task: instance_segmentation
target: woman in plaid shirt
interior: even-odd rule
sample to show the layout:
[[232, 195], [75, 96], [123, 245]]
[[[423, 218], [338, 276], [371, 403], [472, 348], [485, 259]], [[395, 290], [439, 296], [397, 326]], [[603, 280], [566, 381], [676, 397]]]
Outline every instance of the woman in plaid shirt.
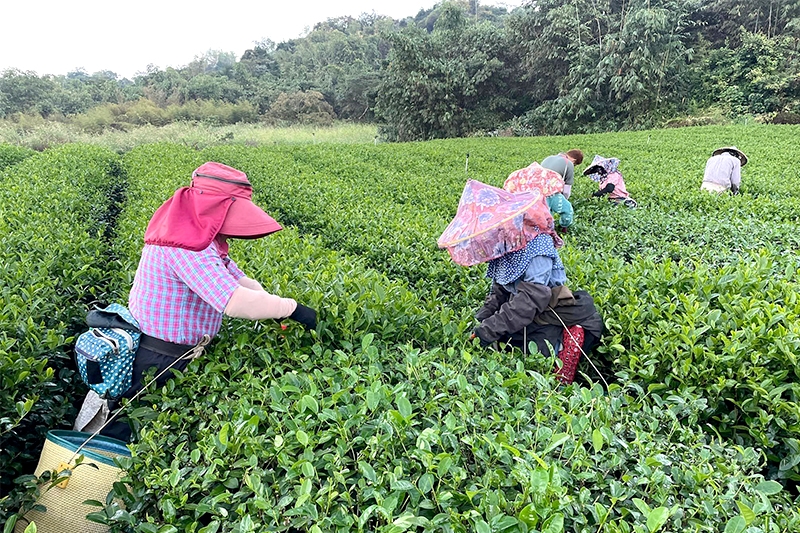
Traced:
[[[191, 186], [179, 189], [153, 214], [145, 234], [145, 243], [129, 297], [129, 309], [139, 323], [143, 335], [134, 361], [133, 386], [122, 396], [129, 399], [143, 387], [142, 376], [153, 367], [157, 374], [169, 367], [182, 370], [220, 330], [223, 315], [254, 320], [292, 318], [310, 329], [316, 328], [316, 311], [291, 299], [267, 293], [256, 280], [247, 277], [228, 256], [228, 238], [259, 238], [283, 229], [276, 221], [252, 202], [252, 187], [245, 173], [220, 163], [208, 162], [196, 169], [192, 175]], [[130, 441], [131, 431], [127, 423], [115, 422], [102, 431], [103, 435]], [[155, 382], [160, 386], [172, 375], [167, 371]]]

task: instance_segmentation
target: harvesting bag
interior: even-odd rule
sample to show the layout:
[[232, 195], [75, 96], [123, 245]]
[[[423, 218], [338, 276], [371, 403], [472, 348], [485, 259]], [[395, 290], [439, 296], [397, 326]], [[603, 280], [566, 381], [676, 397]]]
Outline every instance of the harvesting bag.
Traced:
[[[92, 434], [61, 430], [48, 431], [35, 473], [36, 477], [48, 470], [62, 471], [66, 465], [74, 465], [75, 453], [83, 445], [80, 454], [84, 456], [84, 461], [72, 470], [65, 487], [55, 486], [45, 490], [39, 497], [36, 503], [45, 507], [45, 512], [33, 510], [24, 515], [27, 521], [35, 521], [38, 533], [104, 533], [110, 530], [107, 526], [86, 520], [86, 515], [100, 509], [83, 503], [87, 500], [105, 501], [115, 482], [119, 481], [123, 472], [114, 462], [115, 457], [132, 456], [125, 443], [108, 437], [96, 436], [86, 443]], [[27, 524], [25, 520], [18, 520], [14, 533], [23, 533]]]
[[561, 175], [555, 171], [542, 167], [538, 162], [534, 162], [525, 168], [514, 171], [508, 177], [504, 183], [503, 188], [509, 192], [514, 193], [527, 192], [537, 188], [546, 197], [563, 191], [565, 183]]
[[446, 248], [454, 262], [462, 266], [470, 266], [488, 261], [522, 248], [531, 240], [542, 233], [552, 234], [558, 246], [561, 242], [554, 230], [553, 218], [546, 203], [542, 192], [538, 189], [516, 194], [470, 179], [466, 184], [458, 206], [456, 215], [436, 242], [440, 248]]
[[91, 311], [87, 315], [87, 324], [91, 329], [78, 337], [75, 348], [77, 365], [84, 382], [101, 397], [114, 399], [119, 397], [132, 386], [133, 362], [141, 334], [138, 323], [127, 308], [119, 304], [114, 303], [105, 308]]

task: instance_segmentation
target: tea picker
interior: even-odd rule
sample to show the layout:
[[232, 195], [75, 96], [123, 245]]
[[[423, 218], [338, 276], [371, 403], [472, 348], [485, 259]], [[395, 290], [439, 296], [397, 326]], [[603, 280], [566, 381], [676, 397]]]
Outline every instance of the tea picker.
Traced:
[[592, 197], [602, 197], [607, 195], [609, 202], [618, 205], [623, 205], [630, 208], [637, 208], [637, 203], [626, 189], [625, 182], [622, 174], [619, 170], [620, 160], [617, 158], [605, 158], [599, 155], [595, 155], [591, 163], [582, 173], [586, 176], [598, 183], [598, 190], [592, 193]]
[[[182, 354], [189, 353], [207, 339], [213, 339], [219, 331], [224, 316], [254, 320], [292, 318], [309, 330], [316, 328], [316, 311], [292, 299], [270, 294], [255, 280], [245, 275], [228, 254], [230, 238], [257, 239], [281, 230], [281, 226], [252, 201], [253, 187], [245, 173], [221, 163], [207, 162], [192, 173], [190, 186], [180, 188], [155, 211], [147, 226], [140, 260], [129, 296], [129, 307], [142, 332], [140, 345], [133, 362], [132, 385], [120, 398], [132, 398], [141, 387], [143, 375], [152, 367], [158, 373], [169, 367], [183, 371], [191, 360]], [[130, 428], [123, 422], [116, 422], [103, 430], [102, 434], [122, 440], [130, 440]], [[167, 371], [155, 384], [162, 385], [172, 374]]]
[[735, 195], [739, 192], [741, 181], [741, 169], [747, 164], [748, 160], [747, 156], [735, 146], [729, 146], [716, 149], [706, 163], [701, 189], [712, 193], [721, 194], [727, 192]]
[[569, 199], [571, 195], [571, 191], [574, 180], [574, 166], [583, 163], [584, 155], [580, 149], [571, 149], [571, 150], [544, 158], [541, 162], [541, 167], [557, 172], [564, 182], [563, 194], [565, 199]]
[[[116, 409], [124, 398], [132, 406], [149, 384], [163, 385], [175, 369], [184, 370], [191, 360], [199, 356], [219, 331], [224, 315], [252, 320], [291, 318], [310, 331], [317, 326], [317, 311], [292, 299], [270, 294], [255, 280], [246, 276], [228, 255], [229, 238], [256, 239], [281, 230], [281, 226], [252, 201], [253, 188], [245, 173], [221, 163], [207, 162], [192, 173], [190, 186], [180, 188], [155, 211], [147, 226], [140, 260], [129, 297], [128, 308], [117, 303], [86, 316], [91, 329], [79, 337], [76, 347], [76, 358], [82, 377], [91, 389], [78, 416], [75, 429], [89, 432], [70, 432], [67, 436], [51, 432], [60, 449], [59, 455], [51, 453], [52, 446], [46, 443], [40, 465], [42, 469], [63, 471], [62, 462], [73, 471], [65, 492], [80, 494], [81, 502], [87, 499], [104, 500], [105, 494], [85, 498], [80, 489], [89, 486], [94, 493], [118, 480], [118, 469], [107, 476], [109, 483], [104, 486], [90, 476], [94, 468], [81, 466], [73, 469], [75, 458], [96, 453], [112, 463], [110, 457], [129, 455], [125, 443], [133, 437], [129, 424], [119, 420], [121, 409]], [[85, 517], [84, 509], [51, 506], [47, 512], [57, 520], [70, 516]], [[156, 376], [146, 384], [144, 376], [154, 369]], [[70, 532], [66, 529], [42, 529], [38, 531]], [[56, 488], [41, 496], [55, 495]], [[74, 531], [94, 531], [77, 527]], [[59, 461], [51, 461], [50, 456], [57, 456]]]
[[493, 281], [483, 306], [475, 315], [479, 323], [472, 335], [485, 347], [499, 343], [527, 349], [529, 340], [534, 342], [541, 353], [551, 355], [550, 346], [554, 347], [562, 365], [555, 370], [561, 383], [572, 383], [580, 356], [589, 353], [598, 343], [603, 331], [603, 321], [586, 291], [572, 291], [568, 288], [565, 270], [557, 251], [563, 243], [555, 231], [553, 220], [541, 190], [534, 188], [515, 194], [470, 179], [466, 184], [455, 216], [438, 240], [438, 247], [447, 249], [453, 261], [462, 266], [488, 263], [487, 276]]
[[538, 162], [533, 162], [528, 167], [512, 172], [504, 182], [503, 188], [509, 192], [516, 193], [537, 189], [544, 195], [549, 209], [553, 216], [558, 216], [558, 231], [563, 234], [573, 222], [574, 218], [573, 206], [566, 198], [563, 193], [565, 186], [565, 182], [560, 174], [552, 170], [543, 167]]

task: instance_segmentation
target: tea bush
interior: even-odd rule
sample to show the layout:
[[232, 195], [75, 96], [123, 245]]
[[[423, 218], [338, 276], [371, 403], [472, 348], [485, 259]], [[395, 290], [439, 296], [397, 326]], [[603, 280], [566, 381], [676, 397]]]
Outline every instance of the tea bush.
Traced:
[[35, 154], [34, 150], [28, 148], [6, 144], [0, 144], [0, 171], [25, 159]]
[[[392, 146], [276, 148], [219, 147], [204, 153], [250, 172], [268, 206], [279, 218], [322, 237], [327, 246], [360, 257], [389, 276], [407, 280], [420, 296], [456, 309], [477, 305], [486, 290], [481, 268], [461, 269], [434, 245], [453, 213], [465, 179], [466, 153], [470, 153], [470, 176], [499, 186], [510, 171], [558, 150], [574, 146], [591, 146], [592, 152], [620, 157], [628, 187], [643, 207], [636, 210], [614, 209], [602, 200], [586, 200], [595, 183], [577, 175], [573, 197], [577, 220], [563, 253], [573, 287], [589, 288], [610, 319], [614, 350], [602, 349], [604, 362], [623, 372], [618, 378], [648, 386], [675, 387], [673, 363], [678, 356], [685, 368], [679, 386], [710, 394], [705, 421], [730, 440], [769, 449], [771, 476], [800, 480], [800, 407], [798, 403], [795, 312], [791, 297], [797, 286], [797, 250], [800, 244], [795, 228], [800, 209], [799, 175], [790, 156], [798, 127], [777, 127], [703, 128], [560, 138], [555, 148], [553, 138], [457, 140]], [[732, 138], [750, 155], [750, 164], [743, 168], [742, 194], [735, 197], [715, 197], [698, 189], [706, 159], [714, 148], [729, 143]], [[707, 352], [733, 351], [724, 367]], [[731, 283], [731, 275], [751, 288], [746, 302], [740, 298], [742, 283]], [[755, 350], [763, 356], [744, 366], [741, 357]], [[698, 333], [685, 342], [679, 336], [696, 329]], [[684, 297], [697, 307], [683, 312]]]
[[3, 171], [3, 187], [0, 191], [0, 299], [3, 303], [0, 315], [0, 493], [7, 494], [14, 478], [34, 467], [47, 430], [71, 425], [75, 412], [76, 381], [70, 355], [73, 336], [83, 325], [83, 318], [90, 305], [105, 298], [103, 291], [109, 277], [109, 249], [105, 233], [113, 215], [111, 198], [120, 178], [118, 155], [97, 147], [69, 145], [41, 154], [33, 155]]
[[[773, 477], [797, 478], [800, 467], [798, 440], [797, 363], [791, 351], [796, 342], [795, 313], [781, 302], [766, 304], [762, 286], [752, 289], [750, 303], [719, 308], [714, 299], [734, 299], [742, 287], [727, 280], [734, 273], [752, 281], [774, 280], [768, 302], [796, 286], [797, 260], [785, 251], [799, 248], [795, 228], [799, 193], [791, 188], [790, 140], [797, 129], [753, 127], [743, 130], [728, 128], [700, 128], [560, 139], [564, 146], [588, 144], [601, 154], [619, 156], [630, 189], [643, 206], [635, 211], [614, 209], [600, 201], [582, 200], [596, 184], [578, 175], [573, 198], [579, 216], [563, 253], [573, 286], [590, 289], [607, 316], [615, 350], [601, 348], [600, 363], [623, 372], [618, 378], [648, 386], [675, 386], [672, 354], [679, 354], [685, 367], [679, 386], [710, 393], [705, 422], [735, 442], [767, 447]], [[327, 247], [354, 255], [391, 277], [405, 280], [425, 301], [445, 303], [444, 308], [459, 310], [476, 306], [486, 291], [481, 268], [461, 269], [435, 248], [435, 241], [454, 212], [465, 177], [459, 154], [471, 153], [471, 176], [500, 186], [508, 170], [524, 166], [526, 154], [555, 152], [552, 139], [484, 139], [389, 146], [272, 147], [268, 148], [222, 147], [205, 150], [201, 159], [220, 160], [249, 172], [259, 191], [261, 201], [279, 220], [320, 236]], [[743, 193], [736, 197], [715, 197], [699, 190], [703, 164], [720, 137], [742, 134], [746, 130], [751, 162], [744, 170]], [[691, 339], [706, 346], [702, 350], [678, 337], [699, 320], [693, 308], [686, 317], [680, 297], [699, 293], [701, 310], [720, 320]], [[719, 350], [721, 345], [738, 352], [727, 359], [734, 374], [723, 378], [721, 365], [706, 352]], [[740, 356], [756, 349], [765, 355], [751, 365], [741, 365]], [[739, 316], [747, 312], [760, 319], [749, 331]], [[774, 266], [752, 269], [766, 253]], [[651, 337], [667, 343], [654, 352]], [[778, 395], [752, 393], [772, 389], [783, 391]], [[677, 312], [664, 313], [667, 302], [678, 308]], [[731, 349], [726, 337], [741, 337]], [[711, 375], [722, 381], [717, 386], [707, 383]], [[710, 329], [718, 341], [705, 340]], [[781, 316], [779, 323], [770, 323], [770, 316]], [[647, 350], [646, 365], [639, 350]], [[773, 156], [763, 145], [775, 147]]]
[[121, 464], [128, 469], [130, 492], [117, 487], [128, 508], [118, 521], [136, 524], [136, 531], [153, 531], [167, 523], [182, 531], [455, 531], [656, 531], [719, 531], [718, 525], [746, 520], [752, 531], [791, 531], [799, 522], [779, 484], [754, 475], [761, 461], [754, 449], [728, 446], [704, 434], [695, 425], [703, 400], [685, 395], [664, 398], [614, 386], [608, 396], [598, 387], [559, 391], [554, 380], [535, 371], [549, 364], [534, 355], [511, 362], [504, 355], [449, 348], [424, 351], [407, 346], [384, 348], [369, 333], [353, 351], [313, 349], [307, 358], [267, 343], [239, 348], [234, 339], [222, 342], [204, 365], [196, 365], [148, 400], [153, 406], [138, 411], [144, 427], [133, 458]]

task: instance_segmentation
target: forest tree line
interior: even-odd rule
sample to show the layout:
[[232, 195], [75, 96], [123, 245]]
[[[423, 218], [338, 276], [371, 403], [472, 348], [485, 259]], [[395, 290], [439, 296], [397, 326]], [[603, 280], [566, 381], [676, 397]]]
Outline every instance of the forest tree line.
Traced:
[[538, 0], [511, 11], [470, 0], [445, 2], [401, 21], [374, 15], [335, 18], [318, 23], [306, 36], [278, 43], [263, 39], [238, 58], [231, 52], [209, 51], [182, 68], [150, 68], [129, 80], [108, 71], [89, 74], [81, 70], [58, 76], [11, 69], [0, 73], [0, 118], [19, 121], [35, 116], [101, 128], [195, 120], [223, 123], [250, 122], [328, 124], [337, 119], [378, 124], [385, 139], [402, 141], [509, 132], [520, 135], [556, 134], [656, 127], [676, 117], [701, 115], [708, 110], [731, 117], [757, 115], [778, 122], [800, 121], [800, 0]]

